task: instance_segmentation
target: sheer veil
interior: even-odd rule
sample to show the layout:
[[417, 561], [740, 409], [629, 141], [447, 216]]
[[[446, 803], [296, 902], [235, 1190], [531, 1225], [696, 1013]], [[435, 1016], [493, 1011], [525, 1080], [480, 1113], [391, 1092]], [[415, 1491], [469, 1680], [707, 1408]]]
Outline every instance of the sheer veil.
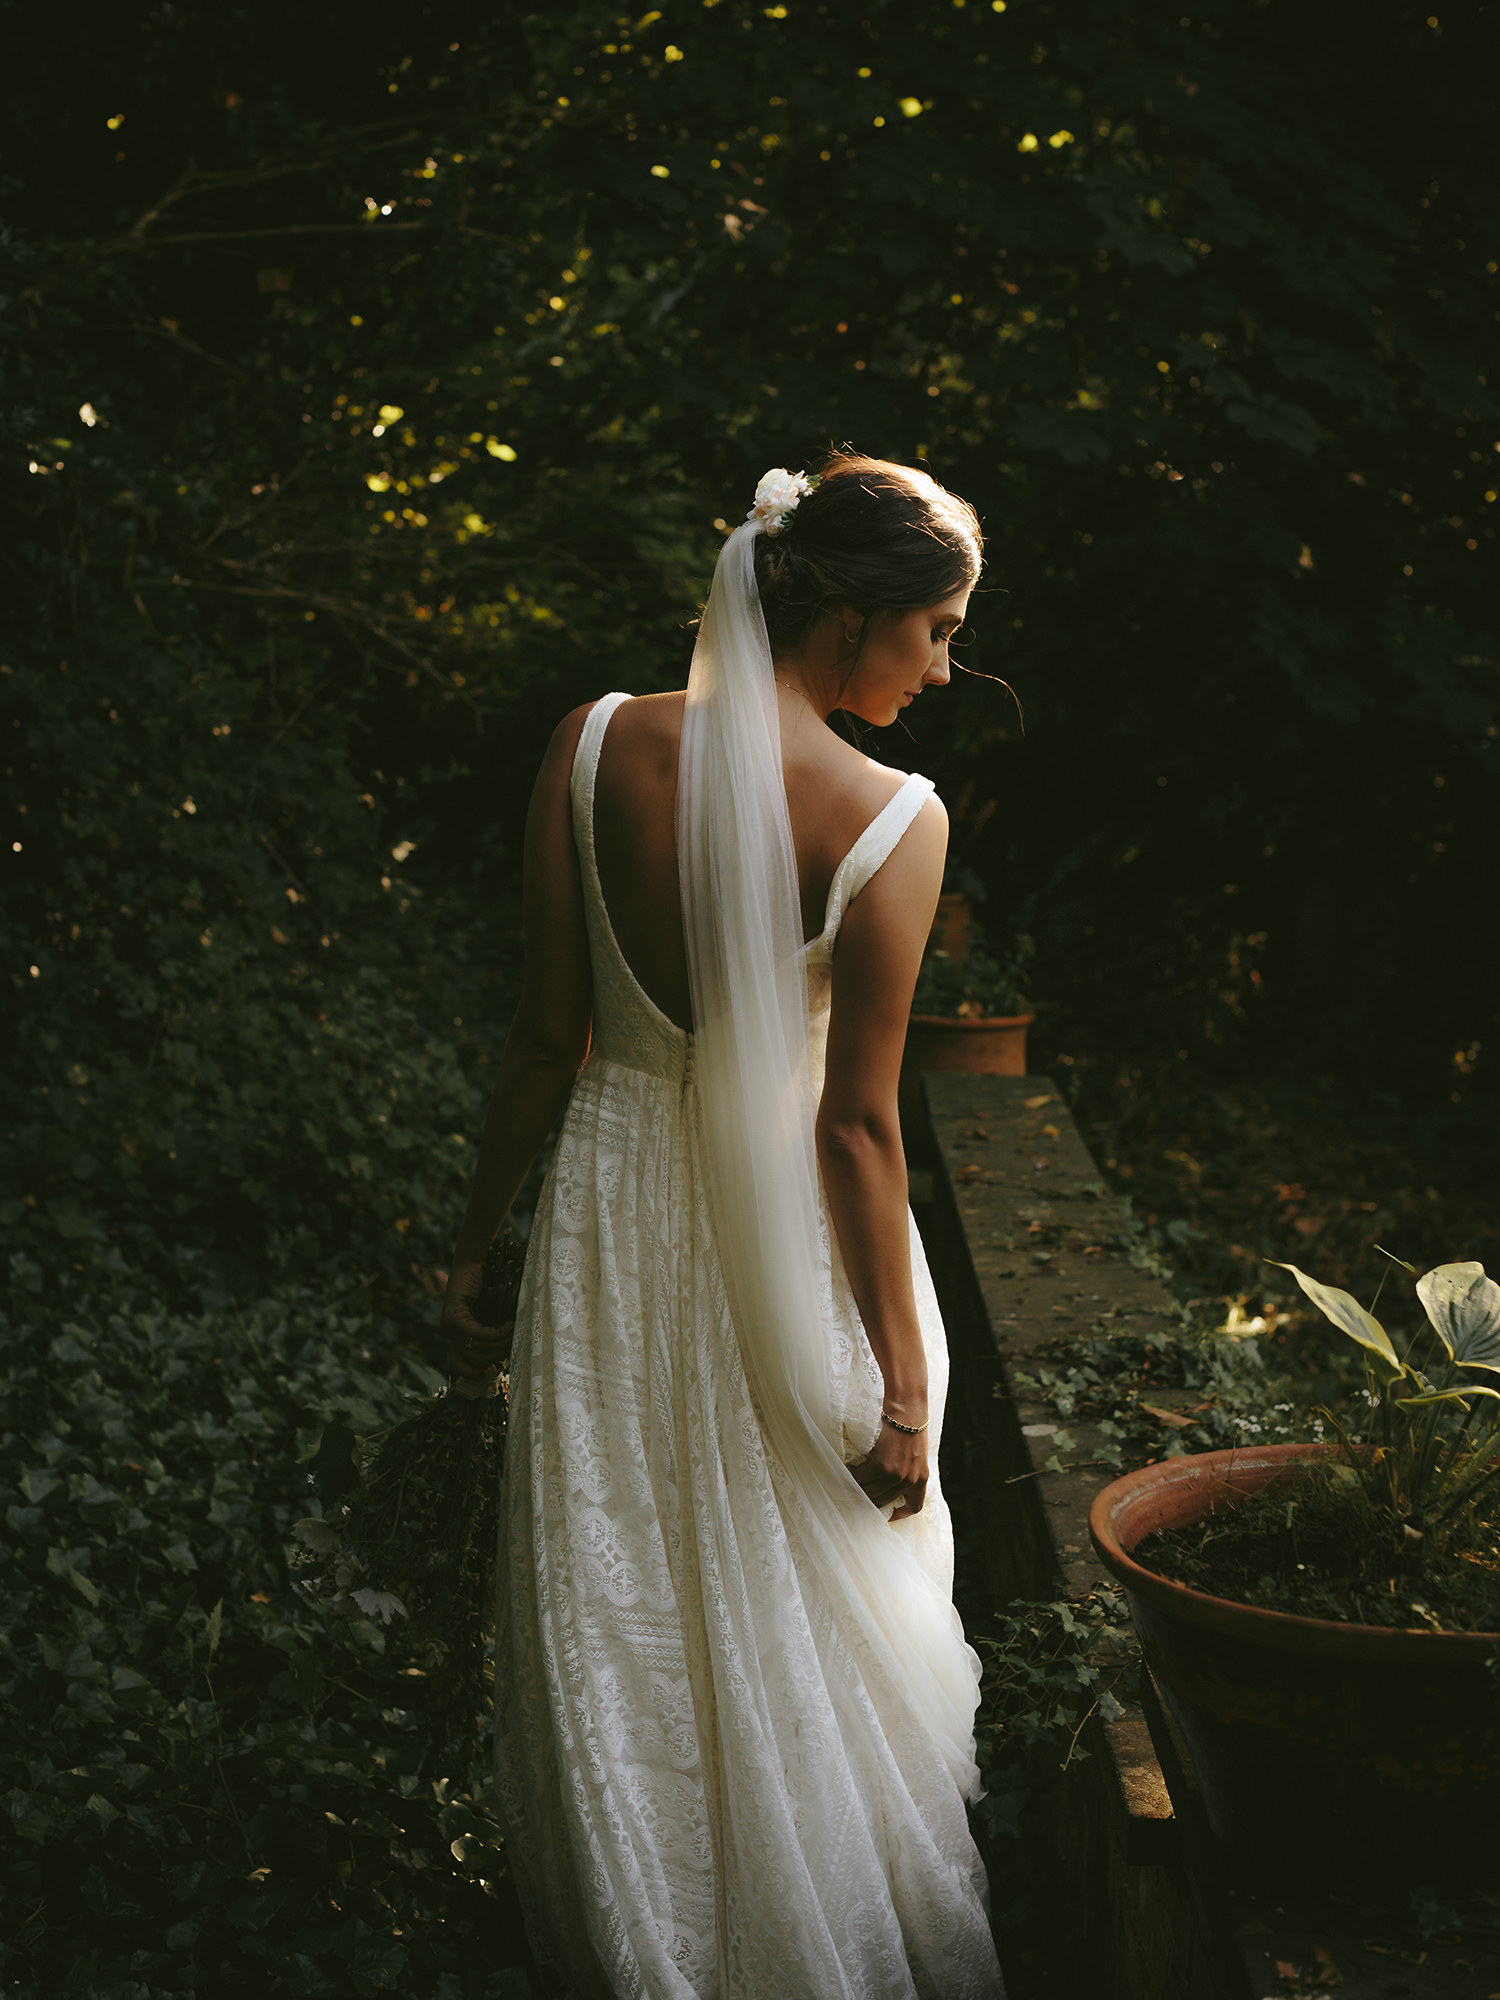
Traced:
[[723, 546], [692, 660], [680, 752], [676, 835], [694, 1023], [694, 1051], [718, 1247], [747, 1381], [759, 1412], [777, 1498], [800, 1563], [816, 1565], [822, 1588], [843, 1610], [874, 1699], [899, 1705], [909, 1723], [929, 1734], [963, 1794], [979, 1796], [972, 1734], [979, 1670], [954, 1609], [913, 1558], [902, 1535], [864, 1495], [845, 1464], [822, 1301], [828, 1290], [828, 1258], [818, 1226], [819, 1191], [800, 897], [784, 780], [772, 658], [755, 577], [755, 544], [764, 527], [753, 514]]

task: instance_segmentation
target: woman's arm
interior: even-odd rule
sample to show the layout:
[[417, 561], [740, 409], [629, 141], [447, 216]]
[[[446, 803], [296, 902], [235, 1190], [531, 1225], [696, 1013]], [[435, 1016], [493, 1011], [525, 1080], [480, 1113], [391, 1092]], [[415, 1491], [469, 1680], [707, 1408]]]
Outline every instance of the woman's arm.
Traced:
[[521, 995], [500, 1063], [449, 1279], [443, 1315], [450, 1371], [475, 1379], [491, 1376], [508, 1358], [513, 1327], [482, 1329], [471, 1315], [485, 1255], [537, 1154], [563, 1108], [589, 1048], [592, 988], [580, 869], [571, 827], [570, 780], [578, 741], [589, 707], [568, 714], [554, 733], [535, 785], [527, 819], [523, 868], [524, 969]]
[[[844, 917], [835, 950], [825, 1084], [817, 1122], [818, 1156], [829, 1208], [850, 1285], [885, 1386], [884, 1409], [903, 1423], [919, 1426], [927, 1420], [927, 1369], [911, 1274], [907, 1175], [897, 1109], [897, 1087], [912, 996], [940, 891], [947, 840], [947, 817], [939, 801], [932, 797]], [[873, 1451], [855, 1474], [877, 1506], [901, 1496], [895, 1520], [921, 1510], [928, 1474], [927, 1434], [909, 1437], [883, 1423]]]

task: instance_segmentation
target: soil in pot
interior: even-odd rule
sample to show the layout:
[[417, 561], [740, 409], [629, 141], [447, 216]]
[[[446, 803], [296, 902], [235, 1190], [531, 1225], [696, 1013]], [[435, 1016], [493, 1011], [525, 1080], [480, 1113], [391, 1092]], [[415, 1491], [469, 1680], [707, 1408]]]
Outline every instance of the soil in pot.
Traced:
[[1473, 1547], [1433, 1549], [1427, 1536], [1415, 1540], [1368, 1503], [1353, 1471], [1333, 1461], [1306, 1468], [1293, 1490], [1283, 1489], [1215, 1502], [1198, 1520], [1150, 1533], [1133, 1549], [1134, 1559], [1148, 1569], [1207, 1594], [1293, 1615], [1368, 1625], [1471, 1632], [1500, 1631], [1500, 1553], [1488, 1532], [1476, 1533]]

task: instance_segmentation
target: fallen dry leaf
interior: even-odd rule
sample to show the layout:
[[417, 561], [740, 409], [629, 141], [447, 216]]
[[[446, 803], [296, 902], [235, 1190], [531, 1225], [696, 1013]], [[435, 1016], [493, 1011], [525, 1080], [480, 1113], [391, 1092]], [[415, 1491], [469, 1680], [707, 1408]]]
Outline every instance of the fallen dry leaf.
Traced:
[[1033, 1110], [1048, 1104], [1061, 1101], [1057, 1094], [1044, 1094], [1025, 1099], [1025, 1109]]
[[1322, 1946], [1315, 1946], [1315, 1955], [1321, 1970], [1316, 1982], [1317, 1986], [1326, 1990], [1332, 1990], [1343, 1983], [1343, 1976], [1330, 1952]]
[[1157, 1405], [1142, 1401], [1139, 1407], [1171, 1427], [1180, 1429], [1192, 1427], [1193, 1419]]
[[1276, 1961], [1276, 1969], [1280, 1980], [1290, 1993], [1303, 1996], [1325, 1993], [1343, 1984], [1343, 1976], [1330, 1954], [1324, 1947], [1314, 1947], [1318, 1968], [1305, 1970], [1287, 1961]]

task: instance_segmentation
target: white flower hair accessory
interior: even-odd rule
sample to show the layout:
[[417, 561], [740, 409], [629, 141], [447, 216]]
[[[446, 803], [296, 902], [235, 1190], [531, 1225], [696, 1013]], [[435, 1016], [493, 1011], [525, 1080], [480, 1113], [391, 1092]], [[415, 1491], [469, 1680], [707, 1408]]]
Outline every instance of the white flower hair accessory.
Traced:
[[764, 475], [757, 486], [754, 505], [746, 519], [759, 519], [768, 535], [776, 535], [786, 528], [801, 499], [811, 491], [813, 484], [802, 471], [793, 473], [784, 468], [773, 468]]

